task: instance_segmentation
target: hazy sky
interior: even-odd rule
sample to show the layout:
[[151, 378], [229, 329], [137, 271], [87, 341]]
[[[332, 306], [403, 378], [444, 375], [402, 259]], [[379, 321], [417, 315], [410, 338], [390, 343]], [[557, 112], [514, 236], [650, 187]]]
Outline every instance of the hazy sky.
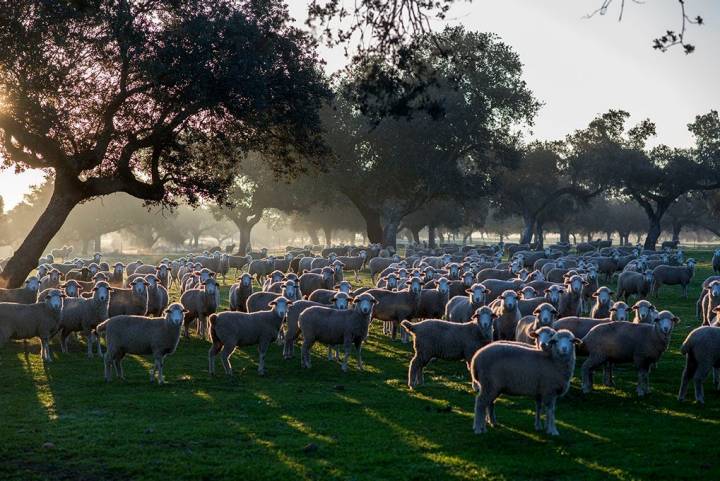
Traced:
[[[630, 112], [635, 120], [648, 117], [658, 123], [656, 142], [677, 146], [689, 145], [692, 140], [685, 126], [698, 114], [720, 108], [720, 3], [716, 0], [686, 0], [689, 16], [703, 15], [706, 25], [701, 27], [691, 26], [686, 40], [697, 45], [696, 53], [685, 55], [679, 47], [662, 54], [651, 49], [651, 40], [667, 29], [680, 29], [678, 0], [648, 0], [642, 5], [627, 1], [623, 22], [617, 22], [617, 6], [613, 5], [607, 15], [586, 19], [582, 17], [602, 4], [601, 0], [477, 0], [470, 3], [459, 0], [448, 16], [450, 25], [463, 24], [470, 30], [494, 32], [517, 51], [525, 66], [524, 75], [529, 86], [544, 104], [532, 129], [536, 138], [555, 139], [584, 126], [597, 114], [612, 108], [621, 108]], [[0, 192], [8, 208], [21, 200], [28, 187], [42, 178], [40, 173], [28, 172], [16, 177], [11, 171], [0, 172]], [[345, 60], [340, 50], [322, 49], [330, 71], [340, 68]], [[306, 0], [289, 0], [293, 15], [300, 21], [305, 17]], [[354, 0], [345, 0], [349, 6]]]

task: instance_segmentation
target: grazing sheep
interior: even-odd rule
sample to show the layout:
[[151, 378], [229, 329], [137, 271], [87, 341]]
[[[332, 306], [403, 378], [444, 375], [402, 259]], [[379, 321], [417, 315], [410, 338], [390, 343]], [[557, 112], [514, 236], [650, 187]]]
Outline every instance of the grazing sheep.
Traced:
[[632, 362], [638, 370], [638, 380], [637, 393], [641, 397], [650, 393], [649, 382], [649, 373], [650, 367], [657, 363], [668, 347], [673, 327], [679, 322], [678, 318], [668, 311], [661, 311], [652, 323], [609, 322], [593, 327], [582, 340], [583, 345], [588, 353], [588, 357], [582, 366], [582, 387], [584, 394], [592, 391], [593, 382], [592, 378], [593, 372], [597, 367], [606, 363], [619, 364]]
[[365, 264], [367, 257], [367, 253], [365, 250], [361, 250], [357, 256], [340, 256], [336, 259], [344, 265], [344, 270], [350, 271], [354, 271], [355, 281], [359, 281], [358, 272], [362, 270]]
[[136, 278], [129, 289], [115, 288], [111, 296], [108, 316], [111, 317], [121, 315], [137, 315], [142, 316], [146, 315], [148, 307], [148, 294], [147, 290], [148, 282], [143, 278]]
[[720, 389], [720, 327], [712, 326], [700, 326], [689, 333], [682, 345], [680, 351], [686, 358], [686, 363], [681, 378], [681, 383], [678, 397], [678, 401], [684, 401], [687, 393], [688, 383], [691, 378], [694, 382], [695, 401], [704, 405], [704, 393], [703, 382], [712, 369], [713, 373], [713, 384], [716, 389]]
[[651, 323], [655, 320], [655, 316], [656, 312], [655, 306], [646, 300], [640, 300], [633, 305], [631, 309], [636, 312], [632, 321], [634, 323], [643, 323], [647, 324]]
[[677, 266], [661, 265], [654, 268], [653, 273], [653, 292], [656, 297], [662, 285], [682, 285], [683, 296], [686, 300], [688, 296], [688, 287], [694, 275], [695, 269], [695, 260], [691, 258], [687, 261], [685, 266]]
[[0, 302], [0, 348], [11, 339], [21, 339], [25, 341], [25, 351], [27, 356], [27, 340], [39, 336], [41, 343], [41, 357], [44, 362], [52, 362], [49, 340], [56, 333], [61, 320], [65, 295], [58, 289], [49, 289], [43, 298], [36, 303], [30, 304], [22, 304], [10, 302]]
[[114, 368], [117, 376], [124, 380], [124, 373], [122, 365], [125, 354], [152, 355], [154, 359], [154, 363], [150, 376], [150, 381], [154, 382], [157, 376], [158, 384], [164, 384], [164, 364], [166, 356], [174, 353], [179, 342], [181, 328], [183, 324], [185, 311], [182, 305], [178, 303], [173, 303], [168, 307], [163, 318], [149, 317], [134, 315], [123, 315], [112, 317], [97, 326], [96, 333], [105, 332], [106, 344], [106, 352], [104, 357], [105, 373], [105, 380], [109, 382], [111, 378], [111, 363]]
[[2, 288], [0, 290], [0, 302], [5, 303], [32, 304], [36, 302], [40, 285], [38, 278], [34, 276], [32, 276], [25, 280], [25, 286], [18, 288], [12, 288], [8, 289]]
[[[391, 336], [395, 340], [397, 332], [397, 327], [401, 321], [414, 318], [419, 309], [422, 289], [422, 283], [419, 278], [413, 278], [405, 282], [410, 287], [400, 291], [390, 291], [383, 289], [369, 289], [366, 293], [371, 295], [377, 302], [375, 306], [374, 313], [375, 318], [392, 325]], [[402, 336], [403, 343], [406, 341], [406, 337]]]
[[93, 348], [96, 344], [98, 356], [103, 356], [99, 338], [92, 332], [97, 326], [108, 318], [109, 299], [113, 290], [107, 282], [100, 281], [93, 288], [91, 298], [75, 297], [65, 299], [59, 329], [61, 349], [64, 354], [68, 352], [67, 340], [72, 332], [82, 332], [87, 342], [87, 356], [91, 358], [93, 354]]
[[331, 289], [334, 284], [334, 270], [330, 267], [323, 267], [321, 273], [311, 273], [307, 272], [302, 274], [299, 278], [299, 288], [303, 296], [307, 298], [314, 290], [321, 289]]
[[477, 350], [491, 342], [493, 338], [493, 323], [496, 316], [489, 307], [484, 306], [477, 309], [468, 322], [456, 323], [435, 319], [430, 319], [414, 323], [404, 320], [401, 324], [413, 339], [414, 356], [410, 362], [408, 373], [408, 387], [413, 389], [424, 382], [423, 370], [433, 359], [440, 359], [453, 361], [463, 360], [468, 364]]
[[361, 352], [362, 344], [367, 337], [369, 326], [372, 320], [374, 306], [377, 302], [371, 294], [364, 293], [352, 299], [353, 309], [341, 310], [316, 306], [305, 309], [299, 316], [298, 324], [303, 334], [303, 342], [301, 352], [301, 367], [311, 368], [310, 350], [316, 341], [330, 346], [343, 345], [344, 349], [344, 357], [341, 370], [347, 371], [349, 353], [351, 345], [355, 346], [357, 354], [357, 363], [359, 371], [363, 369]]
[[160, 317], [166, 309], [169, 304], [169, 298], [167, 289], [161, 284], [157, 276], [153, 274], [150, 274], [144, 277], [148, 284], [148, 304], [147, 315], [151, 317]]
[[189, 326], [192, 322], [197, 320], [197, 335], [204, 339], [207, 337], [207, 317], [216, 311], [218, 306], [217, 299], [218, 284], [214, 278], [210, 277], [198, 287], [186, 291], [181, 295], [180, 302], [186, 311], [184, 316], [183, 329], [184, 337], [189, 338]]
[[488, 290], [484, 285], [477, 283], [471, 286], [467, 291], [468, 296], [454, 296], [448, 302], [445, 308], [445, 319], [451, 322], [462, 323], [470, 321], [473, 314], [481, 307], [485, 305], [486, 294]]
[[491, 306], [496, 316], [494, 323], [494, 340], [514, 340], [516, 327], [522, 316], [521, 315], [518, 306], [518, 296], [516, 292], [511, 290], [506, 290], [501, 295]]
[[556, 399], [566, 394], [569, 388], [575, 365], [575, 345], [581, 342], [568, 331], [562, 330], [555, 333], [548, 344], [548, 352], [519, 344], [501, 343], [493, 343], [480, 349], [473, 357], [470, 368], [471, 372], [472, 384], [478, 392], [475, 403], [474, 422], [474, 432], [478, 434], [485, 433], [487, 421], [493, 427], [496, 423], [494, 403], [501, 394], [530, 396], [536, 400], [535, 429], [542, 430], [543, 426], [541, 416], [545, 411], [546, 421], [546, 432], [551, 435], [559, 435], [555, 423]]
[[714, 280], [709, 283], [707, 288], [703, 292], [701, 303], [701, 317], [703, 325], [709, 325], [715, 316], [714, 312], [717, 307], [720, 306], [720, 281]]
[[539, 329], [543, 327], [552, 327], [557, 315], [557, 310], [552, 304], [545, 302], [537, 307], [534, 311], [532, 315], [524, 316], [518, 321], [515, 332], [515, 341], [530, 344], [534, 344], [537, 337], [534, 333]]
[[286, 316], [288, 308], [294, 302], [281, 296], [270, 302], [271, 310], [250, 313], [227, 311], [216, 314], [211, 314], [209, 318], [209, 329], [212, 345], [208, 354], [209, 370], [210, 376], [215, 374], [215, 357], [219, 353], [226, 374], [232, 375], [232, 368], [229, 359], [237, 347], [243, 347], [257, 344], [259, 353], [258, 372], [261, 376], [265, 374], [265, 356], [270, 345], [278, 336], [279, 331]]
[[589, 317], [597, 319], [606, 318], [610, 316], [610, 310], [612, 307], [612, 295], [614, 294], [609, 288], [602, 286], [595, 291], [591, 296], [595, 299], [595, 303], [592, 308]]
[[253, 292], [252, 277], [249, 273], [243, 273], [238, 279], [239, 282], [231, 285], [229, 292], [229, 304], [230, 310], [234, 311], [247, 312], [247, 305], [246, 307], [247, 300]]

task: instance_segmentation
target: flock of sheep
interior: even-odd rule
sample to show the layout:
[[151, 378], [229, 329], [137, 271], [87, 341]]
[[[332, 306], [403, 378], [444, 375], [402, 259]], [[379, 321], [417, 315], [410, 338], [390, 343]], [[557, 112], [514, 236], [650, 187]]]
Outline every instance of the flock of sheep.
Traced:
[[[577, 355], [585, 358], [581, 368], [583, 393], [592, 391], [594, 370], [603, 369], [603, 383], [613, 385], [613, 366], [631, 363], [638, 371], [637, 395], [649, 393], [649, 373], [667, 349], [673, 328], [680, 320], [668, 310], [658, 311], [649, 300], [663, 285], [681, 285], [684, 295], [695, 272], [695, 260], [685, 259], [681, 249], [666, 248], [663, 252], [645, 251], [638, 247], [615, 247], [601, 242], [574, 246], [559, 244], [537, 251], [526, 245], [450, 246], [437, 250], [410, 245], [404, 258], [378, 245], [326, 249], [319, 253], [309, 249], [287, 248], [284, 257], [268, 256], [266, 250], [239, 257], [217, 252], [163, 260], [157, 265], [106, 263], [98, 252], [92, 259], [69, 259], [73, 248], [56, 249], [40, 260], [37, 272], [19, 289], [0, 289], [0, 348], [12, 338], [26, 340], [39, 337], [43, 362], [51, 362], [50, 339], [58, 334], [62, 352], [67, 352], [69, 336], [79, 332], [87, 339], [87, 354], [104, 356], [105, 378], [124, 377], [122, 363], [125, 354], [151, 354], [155, 360], [150, 379], [163, 384], [164, 359], [173, 352], [194, 323], [198, 337], [209, 340], [208, 369], [213, 375], [218, 354], [226, 373], [232, 374], [230, 356], [237, 347], [259, 346], [258, 373], [265, 374], [265, 357], [272, 342], [282, 343], [284, 359], [293, 358], [295, 343], [301, 338], [301, 367], [311, 368], [310, 350], [316, 342], [328, 346], [328, 359], [341, 360], [342, 370], [347, 370], [350, 351], [354, 345], [358, 370], [363, 368], [361, 350], [373, 318], [383, 322], [383, 333], [406, 342], [412, 338], [414, 353], [408, 369], [408, 386], [412, 389], [423, 383], [423, 370], [432, 360], [466, 361], [476, 395], [474, 429], [479, 434], [495, 423], [494, 401], [502, 394], [528, 396], [536, 400], [535, 428], [556, 436], [555, 411], [556, 401], [568, 391]], [[703, 382], [712, 369], [715, 385], [720, 388], [720, 275], [706, 279], [696, 307], [701, 326], [689, 333], [680, 350], [687, 357], [678, 399], [684, 399], [690, 379], [694, 384], [696, 401], [703, 403]], [[219, 276], [225, 278], [233, 268], [240, 275], [229, 290], [229, 310], [220, 312]], [[368, 269], [376, 287], [353, 288], [344, 272]], [[178, 302], [170, 303], [169, 288], [175, 284], [181, 293]], [[713, 271], [720, 274], [720, 249], [713, 255]], [[617, 277], [615, 291], [604, 285]]]

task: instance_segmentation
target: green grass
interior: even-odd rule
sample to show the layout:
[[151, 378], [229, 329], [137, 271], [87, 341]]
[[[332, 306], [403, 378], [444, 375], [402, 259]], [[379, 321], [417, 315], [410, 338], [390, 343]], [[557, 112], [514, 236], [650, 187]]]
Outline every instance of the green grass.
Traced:
[[694, 326], [694, 300], [702, 280], [709, 274], [709, 252], [692, 252], [701, 261], [689, 300], [680, 299], [679, 289], [666, 288], [655, 302], [660, 308], [672, 310], [683, 320], [675, 332], [670, 348], [651, 375], [652, 395], [640, 401], [635, 394], [636, 372], [625, 365], [617, 369], [616, 388], [598, 387], [592, 395], [581, 395], [577, 375], [568, 394], [557, 405], [559, 439], [533, 431], [533, 401], [521, 398], [501, 398], [496, 411], [500, 425], [481, 437], [472, 434], [473, 396], [463, 363], [435, 362], [426, 371], [426, 384], [416, 391], [408, 391], [405, 382], [411, 347], [386, 339], [374, 323], [364, 350], [365, 372], [353, 369], [343, 374], [338, 363], [327, 361], [322, 347], [315, 347], [312, 370], [301, 370], [298, 358], [283, 362], [279, 346], [271, 347], [265, 378], [256, 373], [257, 349], [250, 348], [234, 354], [235, 377], [207, 376], [207, 343], [198, 339], [182, 340], [177, 352], [166, 363], [167, 386], [150, 385], [147, 358], [126, 358], [126, 381], [103, 382], [102, 361], [86, 359], [82, 345], [75, 343], [67, 355], [57, 354], [54, 363], [43, 367], [38, 355], [39, 345], [34, 342], [29, 360], [25, 359], [21, 343], [11, 343], [0, 350], [0, 480], [64, 479], [265, 479], [370, 480], [397, 479], [444, 480], [463, 479], [608, 480], [720, 479], [720, 449], [716, 440], [720, 427], [720, 395], [706, 384], [706, 407], [675, 400], [684, 361], [677, 349], [686, 335]]

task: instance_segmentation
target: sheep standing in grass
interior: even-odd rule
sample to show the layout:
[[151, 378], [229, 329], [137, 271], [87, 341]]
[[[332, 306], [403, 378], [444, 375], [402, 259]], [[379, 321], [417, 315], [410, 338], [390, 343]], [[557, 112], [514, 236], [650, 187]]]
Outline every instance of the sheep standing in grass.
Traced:
[[444, 314], [446, 305], [449, 299], [449, 282], [447, 278], [442, 277], [438, 280], [436, 288], [432, 289], [422, 289], [419, 307], [415, 317], [425, 319], [440, 318]]
[[50, 337], [56, 333], [62, 317], [64, 294], [58, 289], [49, 289], [39, 302], [31, 304], [22, 304], [10, 302], [0, 303], [0, 348], [11, 339], [21, 339], [25, 341], [25, 349], [27, 355], [27, 340], [39, 336], [41, 343], [41, 357], [44, 362], [52, 362], [50, 347]]
[[148, 307], [148, 294], [147, 290], [148, 282], [143, 278], [138, 278], [134, 280], [129, 289], [118, 288], [114, 288], [110, 301], [108, 317], [120, 315], [138, 315], [142, 316], [146, 315]]
[[575, 345], [581, 342], [569, 331], [562, 330], [555, 333], [548, 344], [548, 352], [519, 344], [503, 343], [493, 343], [477, 351], [472, 360], [470, 367], [473, 387], [478, 391], [475, 402], [474, 423], [474, 430], [477, 435], [486, 432], [486, 422], [493, 427], [496, 423], [494, 407], [495, 400], [502, 394], [528, 396], [536, 399], [535, 430], [543, 430], [541, 415], [544, 411], [546, 418], [546, 432], [551, 435], [559, 435], [555, 423], [555, 412], [557, 399], [568, 392], [575, 365]]
[[215, 372], [215, 357], [219, 353], [226, 374], [232, 375], [232, 368], [229, 358], [237, 347], [243, 347], [257, 344], [259, 353], [258, 372], [261, 376], [265, 374], [265, 356], [271, 343], [276, 340], [289, 306], [292, 305], [292, 301], [283, 297], [279, 297], [270, 302], [271, 310], [250, 313], [227, 311], [216, 314], [211, 314], [209, 318], [209, 329], [212, 345], [208, 354], [209, 372], [212, 376]]
[[298, 323], [303, 335], [303, 342], [301, 352], [301, 367], [311, 368], [310, 350], [316, 341], [329, 346], [344, 345], [344, 356], [342, 364], [342, 370], [347, 372], [349, 352], [352, 345], [356, 348], [358, 369], [363, 370], [361, 350], [362, 344], [367, 337], [374, 307], [377, 302], [371, 294], [363, 293], [353, 299], [353, 309], [345, 310], [339, 310], [326, 307], [310, 307], [304, 310], [299, 316]]
[[701, 303], [701, 319], [703, 325], [709, 325], [714, 317], [714, 312], [716, 307], [720, 306], [720, 281], [715, 280], [710, 282], [703, 293]]
[[59, 333], [62, 352], [68, 353], [67, 341], [72, 332], [82, 332], [87, 342], [87, 357], [93, 357], [93, 346], [97, 345], [97, 353], [100, 357], [102, 353], [99, 338], [92, 332], [97, 326], [108, 318], [109, 302], [112, 290], [107, 282], [97, 282], [92, 291], [92, 297], [88, 299], [81, 297], [65, 298]]
[[686, 300], [688, 296], [688, 287], [694, 275], [696, 261], [692, 259], [688, 259], [685, 266], [678, 266], [660, 265], [654, 268], [653, 273], [653, 292], [656, 297], [661, 286], [666, 285], [682, 285], [683, 296]]
[[344, 269], [350, 271], [354, 272], [355, 279], [356, 283], [359, 279], [358, 272], [361, 271], [365, 264], [367, 258], [367, 254], [365, 250], [361, 250], [357, 256], [340, 256], [336, 259], [344, 265]]
[[160, 317], [166, 309], [169, 303], [169, 297], [167, 289], [163, 286], [158, 278], [155, 274], [150, 274], [144, 277], [148, 284], [147, 288], [148, 292], [148, 303], [147, 316]]
[[[407, 281], [408, 288], [400, 291], [389, 291], [385, 289], [370, 289], [365, 292], [369, 294], [378, 302], [375, 306], [374, 313], [375, 318], [387, 323], [392, 323], [392, 329], [391, 334], [393, 339], [396, 339], [397, 327], [401, 321], [414, 318], [419, 309], [422, 289], [422, 283], [419, 278], [413, 278]], [[401, 340], [406, 341], [406, 335], [403, 335]]]
[[230, 310], [234, 311], [247, 312], [247, 308], [246, 306], [247, 300], [253, 292], [252, 277], [247, 273], [243, 273], [238, 279], [239, 282], [231, 285], [229, 292], [229, 304]]
[[423, 370], [433, 359], [440, 359], [454, 361], [463, 360], [468, 364], [477, 350], [491, 342], [493, 338], [493, 322], [496, 315], [487, 305], [477, 309], [469, 322], [458, 323], [434, 319], [430, 319], [415, 323], [404, 320], [401, 324], [413, 339], [414, 356], [410, 362], [408, 373], [408, 387], [413, 389], [424, 382]]
[[646, 298], [651, 291], [653, 285], [654, 279], [653, 271], [649, 270], [645, 270], [645, 273], [629, 271], [624, 271], [619, 274], [617, 286], [617, 298], [618, 300], [622, 298], [627, 302], [629, 296], [636, 295], [642, 299]]
[[40, 283], [37, 277], [31, 275], [25, 282], [23, 287], [17, 288], [0, 288], [0, 302], [7, 303], [32, 304], [36, 302], [39, 291]]
[[186, 311], [183, 324], [184, 336], [189, 339], [189, 326], [193, 321], [197, 321], [197, 333], [201, 338], [205, 339], [207, 335], [207, 317], [216, 312], [218, 307], [217, 300], [217, 294], [218, 288], [217, 281], [211, 277], [202, 283], [200, 287], [188, 290], [181, 295], [180, 302]]
[[522, 317], [517, 324], [515, 334], [515, 341], [530, 344], [535, 344], [536, 335], [533, 334], [539, 329], [543, 327], [552, 327], [557, 315], [557, 309], [549, 303], [543, 303], [536, 308], [532, 315]]
[[150, 377], [152, 383], [157, 378], [158, 384], [164, 384], [164, 364], [166, 356], [174, 353], [179, 342], [180, 332], [183, 325], [184, 310], [182, 304], [174, 303], [167, 308], [164, 318], [158, 318], [130, 315], [123, 315], [112, 317], [97, 326], [96, 331], [100, 333], [104, 332], [106, 340], [106, 352], [104, 356], [105, 374], [105, 381], [111, 381], [111, 364], [114, 368], [117, 376], [124, 380], [122, 361], [126, 354], [153, 355], [154, 363]]
[[633, 305], [631, 309], [635, 312], [634, 317], [632, 321], [634, 323], [641, 323], [650, 324], [655, 320], [655, 316], [657, 312], [653, 304], [646, 300], [640, 300]]
[[[347, 310], [352, 299], [350, 295], [342, 292], [336, 292], [329, 306], [328, 304], [307, 300], [295, 301], [289, 309], [286, 318], [286, 331], [284, 337], [284, 341], [283, 355], [284, 359], [291, 359], [294, 355], [294, 344], [299, 336], [300, 330], [298, 322], [300, 314], [307, 308], [316, 306], [325, 307], [332, 307], [339, 310]], [[331, 359], [331, 350], [333, 346], [329, 346], [328, 358]], [[335, 348], [337, 358], [337, 345]]]
[[480, 283], [476, 283], [466, 290], [468, 296], [454, 296], [448, 302], [445, 308], [445, 319], [451, 322], [465, 323], [471, 320], [473, 314], [481, 307], [485, 304], [485, 300], [488, 289]]
[[650, 393], [649, 382], [649, 369], [657, 362], [668, 347], [673, 327], [680, 321], [670, 311], [661, 311], [652, 323], [609, 322], [596, 326], [582, 339], [584, 347], [588, 353], [588, 357], [582, 366], [582, 384], [583, 392], [588, 393], [592, 391], [593, 383], [592, 377], [594, 369], [608, 362], [614, 364], [633, 363], [638, 370], [638, 380], [637, 393], [641, 397]]
[[597, 319], [606, 318], [610, 316], [610, 310], [613, 304], [612, 299], [613, 292], [609, 288], [602, 286], [595, 291], [592, 296], [595, 300], [595, 304], [593, 305], [589, 317]]
[[704, 405], [704, 393], [703, 382], [712, 369], [713, 373], [713, 384], [716, 389], [720, 389], [720, 376], [718, 372], [720, 368], [720, 327], [710, 326], [701, 326], [690, 332], [681, 347], [680, 351], [686, 358], [686, 363], [682, 374], [678, 400], [683, 401], [687, 395], [688, 383], [692, 379], [694, 383], [695, 401]]
[[568, 277], [565, 283], [565, 291], [561, 296], [558, 307], [559, 317], [572, 316], [580, 316], [584, 311], [584, 305], [582, 292], [584, 287], [587, 285], [587, 281], [584, 281], [580, 275], [575, 274]]
[[335, 273], [332, 267], [323, 267], [320, 273], [311, 273], [307, 272], [302, 274], [299, 278], [299, 285], [300, 291], [304, 297], [310, 296], [314, 290], [321, 289], [331, 289], [334, 285], [334, 275]]
[[516, 292], [511, 290], [505, 290], [502, 294], [491, 306], [496, 316], [494, 323], [494, 340], [515, 340], [516, 327], [522, 316], [521, 316], [518, 305], [518, 296]]

